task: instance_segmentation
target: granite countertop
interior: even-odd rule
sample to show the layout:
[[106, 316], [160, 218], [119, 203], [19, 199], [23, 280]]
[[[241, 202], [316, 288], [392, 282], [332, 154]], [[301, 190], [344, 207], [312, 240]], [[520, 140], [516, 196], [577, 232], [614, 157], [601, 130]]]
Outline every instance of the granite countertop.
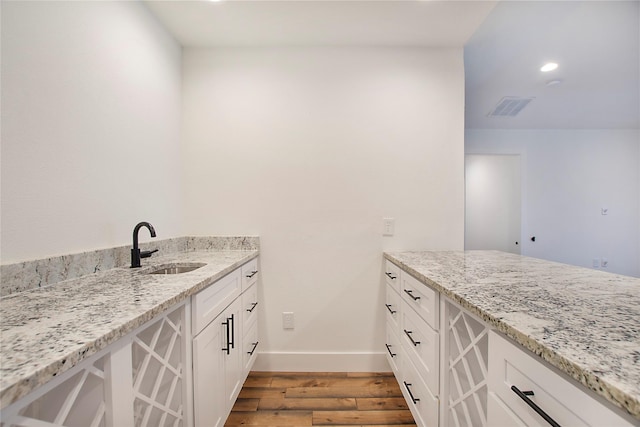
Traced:
[[[220, 251], [194, 251], [144, 259], [142, 269], [131, 269], [127, 267], [116, 268], [61, 282], [55, 285], [18, 293], [0, 299], [0, 408], [4, 408], [51, 379], [75, 366], [80, 361], [96, 353], [163, 312], [201, 290], [246, 262], [258, 256], [258, 250], [224, 250]], [[155, 275], [143, 274], [153, 266], [177, 263], [205, 263], [207, 265], [191, 272], [174, 275]]]
[[384, 253], [387, 259], [462, 306], [540, 357], [640, 420], [640, 279], [496, 251], [425, 251]]

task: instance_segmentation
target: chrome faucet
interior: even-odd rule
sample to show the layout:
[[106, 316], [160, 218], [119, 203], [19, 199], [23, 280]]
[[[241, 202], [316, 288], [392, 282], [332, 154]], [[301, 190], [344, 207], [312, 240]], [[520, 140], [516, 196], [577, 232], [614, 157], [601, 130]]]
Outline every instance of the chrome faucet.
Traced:
[[131, 251], [131, 268], [137, 268], [141, 267], [140, 260], [141, 262], [141, 258], [145, 258], [149, 257], [154, 253], [158, 251], [157, 249], [150, 251], [140, 251], [138, 244], [138, 234], [141, 227], [145, 227], [149, 229], [151, 237], [154, 238], [157, 236], [155, 230], [151, 224], [147, 222], [139, 222], [135, 227], [133, 231], [133, 247]]

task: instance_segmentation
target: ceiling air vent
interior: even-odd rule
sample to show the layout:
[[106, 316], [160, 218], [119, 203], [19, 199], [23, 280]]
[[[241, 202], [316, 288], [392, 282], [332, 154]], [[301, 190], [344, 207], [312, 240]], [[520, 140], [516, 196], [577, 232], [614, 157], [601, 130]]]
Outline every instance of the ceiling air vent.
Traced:
[[488, 115], [488, 117], [514, 117], [531, 102], [535, 98], [531, 97], [503, 97], [500, 101], [495, 107]]

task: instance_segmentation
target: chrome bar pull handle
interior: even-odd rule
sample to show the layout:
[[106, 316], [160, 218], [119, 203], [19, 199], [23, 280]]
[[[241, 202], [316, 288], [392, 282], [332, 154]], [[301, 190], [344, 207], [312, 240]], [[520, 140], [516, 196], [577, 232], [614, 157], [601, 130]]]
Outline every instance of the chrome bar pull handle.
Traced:
[[391, 314], [395, 314], [397, 311], [391, 309], [392, 305], [390, 304], [385, 304], [386, 307]]
[[247, 312], [251, 313], [255, 309], [258, 304], [258, 302], [254, 302], [253, 304], [252, 302], [252, 307], [250, 309], [246, 309]]
[[247, 278], [251, 278], [256, 274], [259, 272], [256, 270], [255, 271], [251, 271], [251, 273], [244, 276]]
[[388, 272], [385, 272], [385, 276], [386, 274], [391, 280], [395, 280], [397, 277], [398, 276], [394, 276], [392, 273]]

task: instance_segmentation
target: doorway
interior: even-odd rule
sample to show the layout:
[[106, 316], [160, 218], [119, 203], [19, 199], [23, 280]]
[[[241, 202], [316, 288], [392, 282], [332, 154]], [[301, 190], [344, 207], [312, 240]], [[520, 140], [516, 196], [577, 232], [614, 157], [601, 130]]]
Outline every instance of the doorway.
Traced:
[[465, 159], [465, 249], [490, 249], [521, 254], [521, 166], [520, 155], [466, 154]]

